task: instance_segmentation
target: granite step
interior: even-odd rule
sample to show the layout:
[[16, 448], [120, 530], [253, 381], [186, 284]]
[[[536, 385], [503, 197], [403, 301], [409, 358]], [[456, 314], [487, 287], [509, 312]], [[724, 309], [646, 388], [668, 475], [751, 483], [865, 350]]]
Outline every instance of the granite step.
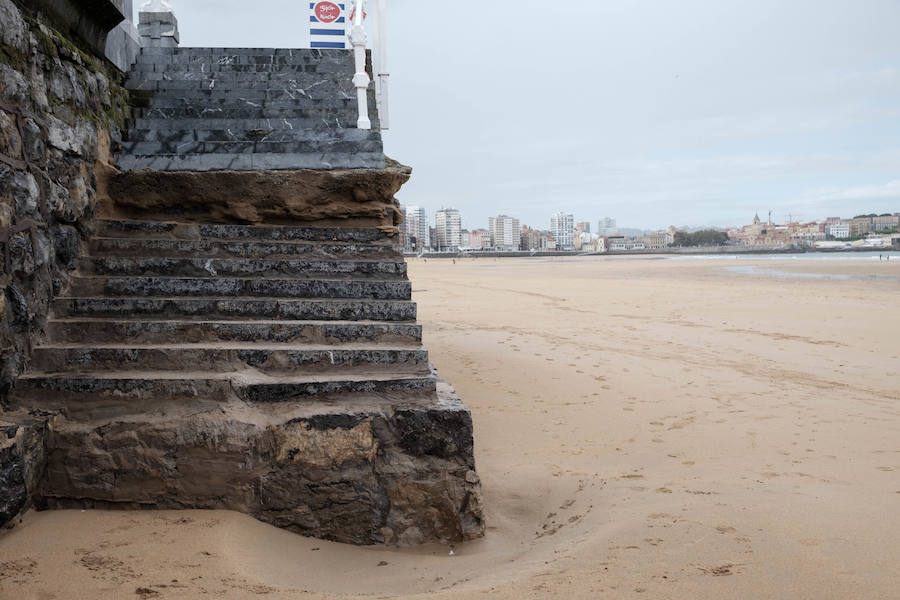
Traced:
[[69, 294], [73, 297], [87, 297], [102, 296], [113, 297], [132, 296], [140, 298], [150, 297], [209, 296], [217, 297], [226, 296], [249, 298], [261, 297], [266, 298], [303, 299], [361, 299], [384, 300], [409, 300], [411, 296], [411, 283], [405, 280], [345, 279], [294, 279], [252, 278], [148, 277], [76, 276], [71, 279]]
[[[88, 244], [89, 253], [96, 256], [105, 255], [117, 257], [154, 257], [212, 259], [219, 258], [287, 259], [320, 260], [383, 260], [396, 259], [398, 250], [392, 245], [368, 243], [322, 242], [291, 240], [268, 241], [221, 239], [206, 239], [194, 240], [107, 237], [93, 237]], [[229, 226], [225, 225], [202, 230], [213, 231], [217, 228], [225, 235], [238, 235], [241, 226]]]
[[368, 321], [274, 321], [258, 320], [236, 321], [154, 321], [125, 319], [121, 320], [99, 318], [95, 319], [49, 319], [47, 326], [48, 338], [58, 343], [83, 343], [112, 344], [124, 340], [136, 344], [164, 344], [177, 340], [187, 343], [218, 342], [249, 342], [287, 344], [312, 344], [329, 345], [371, 343], [420, 345], [422, 340], [422, 326], [416, 323], [399, 323]]
[[248, 241], [255, 241], [269, 245], [282, 242], [324, 242], [345, 248], [347, 244], [354, 244], [350, 249], [353, 253], [362, 245], [374, 244], [383, 249], [385, 245], [393, 246], [398, 241], [377, 228], [327, 227], [317, 227], [278, 225], [250, 225], [187, 223], [164, 221], [107, 220], [101, 219], [96, 222], [96, 235], [100, 237], [122, 237], [132, 241], [137, 239], [158, 240]]
[[349, 117], [344, 119], [334, 116], [328, 118], [290, 119], [285, 118], [273, 119], [232, 119], [218, 118], [214, 120], [202, 118], [139, 118], [134, 121], [134, 130], [173, 130], [180, 131], [209, 129], [212, 125], [217, 129], [230, 129], [234, 131], [250, 131], [254, 130], [263, 131], [300, 131], [317, 130], [322, 128], [340, 130], [357, 130], [356, 125], [357, 114], [355, 112]]
[[177, 371], [125, 372], [108, 371], [67, 375], [33, 371], [20, 376], [13, 395], [17, 406], [39, 408], [46, 410], [82, 403], [95, 404], [105, 402], [119, 411], [148, 410], [155, 403], [189, 402], [193, 407], [205, 402], [226, 402], [236, 400], [255, 403], [310, 402], [323, 402], [339, 400], [345, 395], [385, 395], [384, 401], [391, 402], [391, 395], [409, 392], [434, 393], [438, 385], [433, 374], [368, 372], [360, 371], [330, 375], [270, 375], [250, 370], [244, 373]]
[[127, 144], [139, 142], [161, 144], [176, 144], [206, 142], [214, 143], [235, 142], [296, 143], [327, 142], [344, 142], [362, 145], [381, 145], [381, 137], [379, 132], [362, 130], [355, 128], [345, 128], [327, 127], [325, 123], [318, 129], [293, 130], [255, 129], [247, 130], [224, 128], [213, 122], [206, 122], [205, 127], [217, 127], [213, 129], [133, 129], [128, 132]]
[[269, 89], [235, 89], [175, 90], [148, 92], [144, 95], [141, 105], [145, 105], [160, 100], [178, 100], [196, 102], [219, 102], [225, 100], [245, 99], [258, 102], [264, 100], [301, 101], [305, 99], [319, 99], [344, 98], [348, 95], [356, 97], [355, 88], [351, 85], [345, 85], [337, 82], [318, 85], [322, 80], [308, 82], [309, 85], [300, 85], [274, 86]]
[[198, 321], [223, 320], [234, 320], [243, 321], [249, 319], [307, 321], [371, 321], [414, 322], [416, 318], [416, 303], [405, 300], [324, 299], [278, 299], [251, 297], [193, 297], [152, 298], [60, 297], [52, 301], [52, 313], [54, 317], [84, 317], [137, 318], [149, 320], [194, 320]]
[[[351, 70], [346, 72], [326, 73], [322, 72], [308, 73], [308, 77], [301, 79], [286, 77], [251, 78], [233, 77], [223, 77], [180, 79], [129, 79], [126, 85], [127, 89], [137, 92], [150, 92], [168, 94], [180, 91], [223, 91], [230, 92], [238, 97], [242, 91], [253, 90], [300, 90], [307, 86], [311, 86], [320, 81], [331, 79], [337, 84], [342, 80], [352, 81], [354, 74]], [[374, 85], [370, 83], [368, 90], [370, 95], [374, 95], [375, 90]], [[152, 78], [158, 74], [151, 74]]]
[[154, 96], [143, 109], [147, 110], [157, 108], [161, 109], [202, 107], [207, 110], [219, 109], [226, 110], [234, 110], [246, 108], [269, 110], [304, 109], [325, 108], [338, 112], [356, 108], [357, 98], [353, 96], [338, 94], [333, 96], [316, 98], [303, 97], [297, 98], [277, 98], [249, 99], [240, 93], [230, 93], [227, 97], [215, 99], [203, 99], [185, 98], [181, 95], [161, 96]]
[[351, 81], [354, 74], [353, 66], [349, 64], [346, 68], [336, 69], [329, 73], [310, 71], [306, 67], [283, 69], [251, 70], [220, 70], [216, 71], [200, 70], [162, 70], [137, 68], [131, 71], [125, 85], [130, 89], [141, 89], [139, 84], [146, 82], [179, 82], [190, 81], [207, 82], [212, 81], [227, 82], [240, 85], [251, 82], [269, 81], [285, 87], [290, 84], [292, 89], [305, 89], [309, 87], [311, 91], [321, 88], [334, 90], [339, 89], [356, 91]]
[[103, 345], [92, 344], [76, 345], [47, 344], [33, 349], [30, 367], [34, 369], [50, 373], [66, 373], [139, 370], [144, 371], [176, 371], [188, 365], [193, 370], [229, 372], [250, 369], [265, 373], [300, 375], [326, 372], [335, 374], [351, 369], [364, 369], [371, 373], [392, 370], [412, 374], [426, 375], [430, 373], [427, 351], [423, 347], [321, 346], [309, 346], [258, 344], [241, 344], [217, 342], [212, 344], [166, 344], [151, 346], [138, 346], [133, 344]]
[[251, 153], [192, 154], [146, 155], [121, 155], [116, 163], [120, 170], [128, 170], [147, 169], [163, 171], [198, 171], [203, 172], [225, 170], [296, 170], [303, 169], [320, 170], [343, 169], [384, 169], [386, 165], [384, 152], [373, 152], [312, 154], [276, 153]]
[[272, 141], [268, 140], [256, 141], [231, 141], [145, 142], [122, 142], [123, 152], [138, 156], [154, 155], [219, 154], [239, 154], [244, 153], [313, 155], [350, 153], [377, 153], [383, 151], [381, 140], [359, 141], [348, 141], [332, 140]]
[[[172, 78], [182, 77], [187, 74], [198, 73], [266, 73], [283, 74], [292, 73], [299, 76], [312, 75], [316, 74], [315, 67], [320, 66], [316, 60], [299, 60], [291, 63], [283, 62], [226, 63], [220, 64], [215, 61], [208, 60], [188, 63], [183, 62], [177, 63], [167, 62], [163, 59], [157, 60], [149, 60], [142, 58], [132, 66], [131, 74], [162, 73], [169, 74]], [[351, 60], [346, 67], [329, 67], [336, 69], [350, 68], [355, 70], [355, 65]]]
[[[295, 105], [284, 108], [241, 107], [235, 108], [226, 108], [208, 107], [201, 103], [189, 106], [162, 108], [135, 108], [134, 113], [137, 118], [163, 119], [203, 119], [208, 121], [207, 129], [212, 128], [216, 119], [302, 119], [306, 120], [323, 119], [338, 119], [355, 123], [356, 115], [356, 106], [348, 101], [346, 105], [340, 108], [325, 106], [305, 106]], [[370, 119], [374, 117], [376, 112], [374, 108], [370, 108]]]
[[255, 277], [313, 279], [326, 275], [330, 278], [351, 279], [363, 279], [406, 280], [407, 264], [401, 258], [391, 261], [358, 261], [354, 260], [332, 261], [285, 260], [232, 259], [104, 257], [86, 257], [79, 260], [79, 275], [119, 276], [192, 277]]

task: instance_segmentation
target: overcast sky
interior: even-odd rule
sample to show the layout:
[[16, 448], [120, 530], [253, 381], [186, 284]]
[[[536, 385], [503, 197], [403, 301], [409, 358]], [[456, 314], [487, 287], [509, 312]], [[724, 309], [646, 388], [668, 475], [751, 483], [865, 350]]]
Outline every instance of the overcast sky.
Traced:
[[[425, 206], [431, 214], [442, 206], [460, 208], [465, 228], [486, 227], [488, 216], [503, 213], [520, 218], [522, 223], [547, 229], [551, 213], [561, 209], [594, 223], [602, 216], [614, 216], [623, 227], [657, 228], [671, 225], [737, 225], [772, 210], [775, 221], [900, 211], [900, 0], [690, 0], [486, 1], [390, 0], [391, 131], [385, 133], [386, 154], [414, 168], [414, 176], [398, 196], [405, 204]], [[303, 47], [307, 44], [308, 2], [295, 0], [170, 0], [179, 20], [183, 46]]]

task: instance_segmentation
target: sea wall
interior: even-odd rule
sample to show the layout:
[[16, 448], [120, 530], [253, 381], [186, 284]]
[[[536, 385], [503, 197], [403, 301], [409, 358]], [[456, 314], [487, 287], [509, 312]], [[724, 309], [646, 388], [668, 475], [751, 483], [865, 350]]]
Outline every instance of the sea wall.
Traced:
[[[0, 205], [0, 411], [0, 524], [7, 521], [23, 509], [42, 476], [44, 432], [51, 414], [37, 410], [25, 415], [2, 411], [10, 390], [28, 362], [33, 345], [43, 337], [47, 313], [53, 297], [65, 288], [83, 242], [90, 236], [96, 205], [98, 172], [109, 168], [109, 147], [115, 144], [128, 113], [127, 97], [122, 74], [80, 37], [60, 33], [39, 3], [0, 0]], [[82, 19], [81, 26], [91, 26]]]

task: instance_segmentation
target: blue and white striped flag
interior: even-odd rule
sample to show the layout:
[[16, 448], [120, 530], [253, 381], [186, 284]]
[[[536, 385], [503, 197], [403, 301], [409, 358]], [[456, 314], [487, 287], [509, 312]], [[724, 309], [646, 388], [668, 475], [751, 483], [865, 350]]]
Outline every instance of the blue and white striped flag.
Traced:
[[347, 47], [347, 28], [349, 21], [348, 13], [343, 2], [320, 1], [310, 1], [311, 14], [310, 19], [310, 48], [338, 48], [343, 49]]

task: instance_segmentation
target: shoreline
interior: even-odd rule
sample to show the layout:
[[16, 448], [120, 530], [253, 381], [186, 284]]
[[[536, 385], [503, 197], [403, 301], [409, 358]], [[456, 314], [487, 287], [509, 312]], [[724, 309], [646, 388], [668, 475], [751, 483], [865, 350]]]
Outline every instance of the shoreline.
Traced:
[[725, 246], [721, 247], [677, 248], [645, 250], [612, 251], [600, 253], [573, 251], [558, 251], [536, 252], [520, 251], [502, 252], [496, 251], [462, 252], [437, 252], [421, 254], [403, 252], [404, 258], [446, 259], [481, 258], [541, 258], [631, 256], [694, 256], [703, 255], [707, 256], [800, 255], [818, 255], [874, 253], [875, 254], [900, 254], [900, 247], [874, 248], [867, 247], [855, 248], [814, 249], [794, 248], [776, 248], [770, 249], [752, 248], [744, 249]]

